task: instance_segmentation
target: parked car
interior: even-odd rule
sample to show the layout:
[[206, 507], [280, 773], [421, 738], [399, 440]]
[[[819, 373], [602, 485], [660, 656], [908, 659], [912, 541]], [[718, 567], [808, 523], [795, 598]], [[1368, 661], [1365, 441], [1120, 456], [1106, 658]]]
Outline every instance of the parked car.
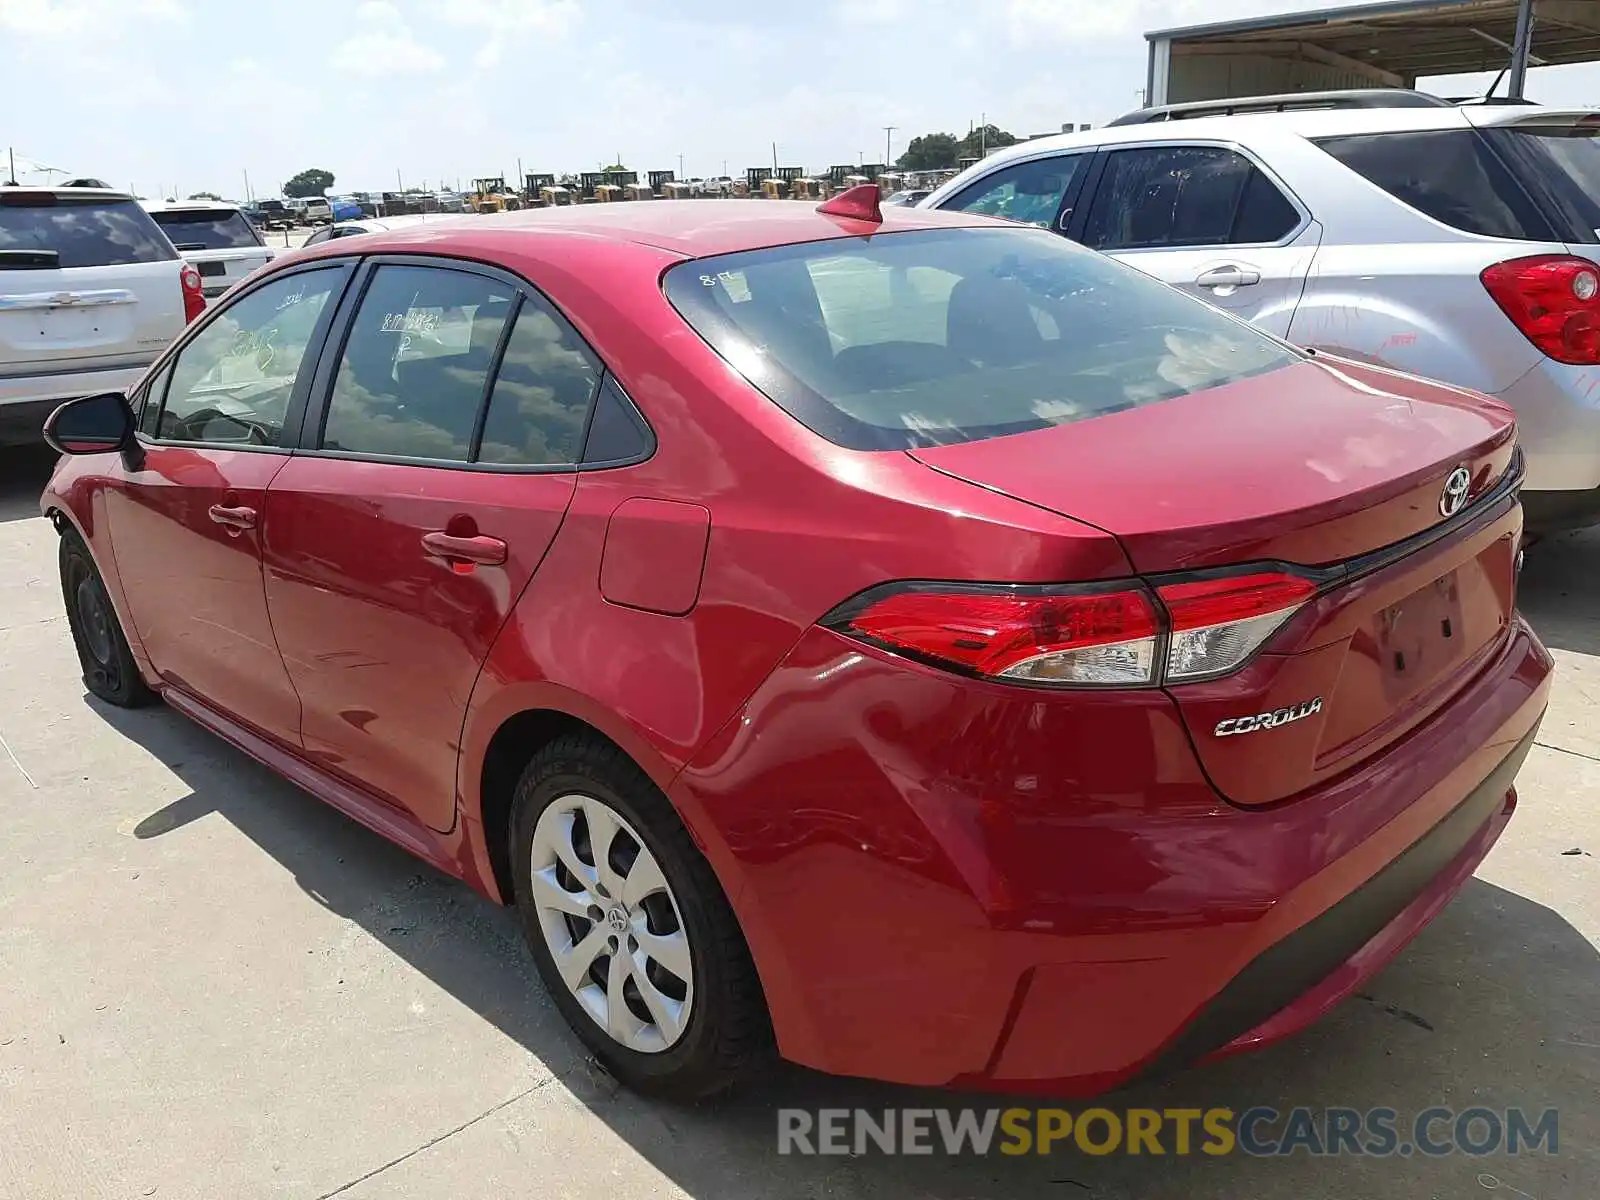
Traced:
[[306, 224], [315, 226], [331, 224], [334, 218], [331, 203], [324, 197], [313, 197], [305, 200], [301, 211], [301, 215]]
[[883, 202], [887, 205], [914, 205], [927, 198], [931, 193], [931, 189], [909, 188], [893, 192]]
[[165, 234], [131, 195], [107, 189], [27, 188], [0, 190], [0, 443], [38, 442], [46, 415], [66, 398], [132, 387], [161, 352], [205, 306], [200, 274], [180, 257]]
[[187, 201], [182, 203], [146, 204], [146, 208], [180, 253], [199, 270], [205, 297], [214, 298], [271, 260], [274, 255], [239, 206], [224, 202]]
[[1516, 409], [1529, 468], [1524, 497], [1530, 530], [1546, 532], [1600, 521], [1600, 411], [1591, 394], [1600, 350], [1600, 120], [1592, 110], [1565, 111], [1529, 106], [1463, 107], [1414, 92], [1371, 101], [1404, 106], [1298, 110], [1296, 103], [1328, 104], [1327, 98], [1281, 97], [1285, 112], [1208, 117], [1206, 105], [1184, 106], [1179, 119], [1115, 126], [1008, 146], [938, 189], [922, 206], [990, 213], [1055, 228], [1300, 344], [1402, 369], [1497, 396]]
[[256, 202], [255, 209], [261, 216], [260, 227], [267, 230], [278, 229], [291, 229], [301, 222], [296, 211], [286, 205], [283, 201], [269, 199]]
[[1375, 366], [1300, 350], [1064, 238], [968, 214], [882, 208], [873, 186], [819, 205], [708, 201], [598, 206], [419, 224], [286, 254], [207, 313], [131, 391], [75, 401], [50, 418], [61, 460], [41, 502], [59, 532], [63, 596], [87, 688], [112, 705], [165, 701], [348, 814], [517, 912], [554, 1004], [608, 1071], [636, 1088], [689, 1097], [720, 1089], [778, 1052], [811, 1068], [918, 1084], [1076, 1092], [1286, 1037], [1359, 988], [1446, 904], [1502, 832], [1548, 697], [1552, 661], [1514, 607], [1522, 521], [1514, 417], [1503, 404]]
[[436, 226], [447, 220], [459, 219], [460, 214], [442, 214], [414, 214], [383, 217], [365, 217], [354, 220], [340, 220], [308, 236], [302, 245], [310, 247], [335, 239], [373, 233], [408, 229], [426, 222], [431, 226]]

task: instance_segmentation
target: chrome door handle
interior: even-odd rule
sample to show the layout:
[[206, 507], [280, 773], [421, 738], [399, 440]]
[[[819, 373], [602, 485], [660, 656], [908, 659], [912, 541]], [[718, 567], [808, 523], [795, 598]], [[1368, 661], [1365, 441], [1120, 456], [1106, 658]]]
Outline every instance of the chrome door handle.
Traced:
[[1196, 278], [1196, 284], [1203, 288], [1229, 288], [1256, 285], [1262, 280], [1259, 271], [1230, 265], [1211, 269], [1203, 272]]
[[254, 529], [258, 520], [255, 508], [218, 505], [212, 505], [208, 511], [211, 520], [228, 528], [230, 532]]

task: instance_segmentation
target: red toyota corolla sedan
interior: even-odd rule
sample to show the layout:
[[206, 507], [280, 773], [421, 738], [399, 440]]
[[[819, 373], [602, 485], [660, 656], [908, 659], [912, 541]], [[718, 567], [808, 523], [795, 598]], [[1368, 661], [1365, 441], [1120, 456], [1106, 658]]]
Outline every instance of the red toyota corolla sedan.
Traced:
[[1073, 1094], [1284, 1037], [1350, 994], [1439, 911], [1498, 838], [1515, 805], [1513, 783], [1546, 706], [1552, 662], [1514, 607], [1521, 524], [1513, 414], [1482, 397], [1357, 363], [1307, 354], [1051, 233], [962, 214], [886, 209], [856, 192], [826, 204], [697, 201], [550, 210], [332, 241], [258, 272], [199, 319], [132, 392], [66, 404], [48, 428], [63, 457], [41, 504], [59, 531], [64, 598], [89, 691], [115, 705], [161, 699], [346, 813], [520, 914], [544, 980], [580, 1038], [624, 1082], [679, 1097], [713, 1092], [774, 1052], [821, 1070], [915, 1083]]

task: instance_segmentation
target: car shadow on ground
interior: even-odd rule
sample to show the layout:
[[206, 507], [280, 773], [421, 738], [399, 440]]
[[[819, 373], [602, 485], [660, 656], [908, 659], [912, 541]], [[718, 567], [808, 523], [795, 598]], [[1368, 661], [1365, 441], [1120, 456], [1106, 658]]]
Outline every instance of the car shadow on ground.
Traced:
[[39, 517], [38, 500], [57, 458], [56, 453], [45, 445], [28, 446], [0, 446], [0, 523]]
[[1562, 535], [1528, 548], [1519, 585], [1519, 605], [1547, 647], [1600, 657], [1600, 570], [1600, 527], [1582, 533]]
[[1539, 1200], [1585, 1194], [1578, 1181], [1600, 1177], [1600, 1053], [1600, 953], [1558, 913], [1476, 879], [1396, 963], [1319, 1026], [1275, 1048], [1137, 1085], [1099, 1101], [1113, 1108], [1392, 1107], [1407, 1120], [1433, 1105], [1560, 1108], [1561, 1153], [1558, 1157], [1338, 1159], [1086, 1156], [1072, 1149], [1039, 1156], [777, 1157], [777, 1109], [992, 1107], [1002, 1100], [838, 1079], [783, 1065], [728, 1100], [690, 1107], [646, 1101], [618, 1088], [586, 1056], [543, 993], [512, 912], [497, 908], [287, 783], [169, 709], [119, 710], [88, 701], [109, 724], [167, 764], [191, 793], [146, 816], [133, 831], [139, 838], [160, 838], [194, 821], [222, 817], [289, 872], [310, 897], [346, 919], [536, 1056], [600, 1119], [696, 1200], [744, 1200], [757, 1196], [987, 1198], [1049, 1196], [1156, 1198], [1477, 1195], [1485, 1172]]

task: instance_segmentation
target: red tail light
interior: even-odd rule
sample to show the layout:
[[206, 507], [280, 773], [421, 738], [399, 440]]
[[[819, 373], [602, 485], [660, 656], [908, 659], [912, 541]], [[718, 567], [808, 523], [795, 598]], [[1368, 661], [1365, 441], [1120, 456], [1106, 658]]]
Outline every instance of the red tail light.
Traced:
[[191, 263], [184, 262], [180, 275], [185, 309], [186, 323], [191, 322], [205, 311], [207, 305], [203, 292], [202, 280], [198, 269]]
[[1512, 260], [1493, 265], [1482, 272], [1481, 279], [1486, 289], [1520, 331], [1548, 356], [1563, 363], [1585, 365], [1600, 364], [1600, 266], [1585, 258], [1563, 255], [1547, 255]]
[[930, 584], [893, 585], [870, 592], [829, 615], [822, 623], [836, 631], [936, 665], [998, 680], [1067, 686], [1148, 686], [1210, 678], [1237, 670], [1318, 590], [1313, 580], [1279, 572], [1260, 572], [1158, 586], [1159, 607], [1143, 584], [1129, 583], [1096, 590]]

